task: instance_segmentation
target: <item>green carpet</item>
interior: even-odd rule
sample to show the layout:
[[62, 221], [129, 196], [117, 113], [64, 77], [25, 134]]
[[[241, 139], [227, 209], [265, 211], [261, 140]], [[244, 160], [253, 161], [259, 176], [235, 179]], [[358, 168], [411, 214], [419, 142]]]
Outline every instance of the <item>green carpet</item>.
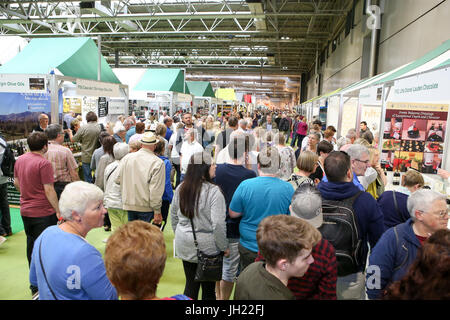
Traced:
[[23, 222], [21, 217], [20, 214], [20, 209], [16, 208], [10, 208], [11, 224], [12, 231], [13, 233], [17, 233], [23, 230], [24, 230]]
[[[17, 231], [21, 228], [23, 230], [23, 225], [21, 221], [19, 210], [11, 208], [11, 220], [14, 221], [13, 228], [14, 235], [8, 238], [0, 247], [0, 300], [30, 300], [31, 296], [28, 279], [29, 275], [29, 270], [26, 255], [26, 236], [24, 231]], [[167, 258], [165, 270], [158, 286], [157, 293], [157, 297], [165, 297], [183, 293], [184, 289], [185, 281], [184, 273], [181, 260], [173, 257], [173, 240], [174, 236], [169, 220], [164, 231], [167, 253]], [[106, 239], [111, 233], [103, 231], [103, 228], [92, 229], [86, 237], [87, 241], [99, 250], [104, 255], [105, 245], [102, 240]]]

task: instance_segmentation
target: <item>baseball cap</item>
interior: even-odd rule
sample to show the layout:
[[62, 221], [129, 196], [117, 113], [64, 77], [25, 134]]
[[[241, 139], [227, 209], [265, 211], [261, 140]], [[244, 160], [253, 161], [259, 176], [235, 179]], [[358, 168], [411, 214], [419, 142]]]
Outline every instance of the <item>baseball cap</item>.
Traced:
[[294, 193], [291, 204], [290, 211], [291, 215], [306, 221], [312, 225], [313, 227], [318, 228], [322, 225], [323, 221], [322, 206], [322, 200], [320, 194], [315, 187], [308, 184], [304, 184], [299, 186]]

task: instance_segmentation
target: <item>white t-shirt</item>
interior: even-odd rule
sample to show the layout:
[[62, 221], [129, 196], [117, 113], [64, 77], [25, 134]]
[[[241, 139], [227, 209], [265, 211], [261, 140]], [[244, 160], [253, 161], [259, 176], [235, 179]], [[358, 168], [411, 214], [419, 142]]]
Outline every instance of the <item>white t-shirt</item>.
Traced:
[[175, 159], [180, 157], [179, 153], [177, 152], [176, 143], [177, 137], [177, 133], [178, 132], [174, 131], [169, 140], [169, 146], [172, 146], [171, 156], [170, 156], [173, 160], [175, 157]]
[[217, 164], [221, 164], [228, 163], [232, 160], [231, 159], [229, 155], [228, 149], [228, 145], [217, 154], [216, 163]]
[[192, 155], [198, 152], [203, 152], [204, 150], [202, 146], [196, 141], [195, 141], [191, 143], [185, 142], [183, 142], [180, 152], [181, 156], [182, 156], [181, 169], [181, 173], [184, 174], [186, 173], [189, 162], [190, 159]]

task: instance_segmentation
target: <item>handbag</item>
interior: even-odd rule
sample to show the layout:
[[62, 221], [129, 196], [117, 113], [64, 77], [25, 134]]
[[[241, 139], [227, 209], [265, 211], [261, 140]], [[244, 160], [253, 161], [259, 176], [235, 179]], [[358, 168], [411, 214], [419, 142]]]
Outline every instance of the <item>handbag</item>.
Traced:
[[197, 255], [198, 261], [194, 279], [194, 281], [201, 282], [211, 282], [220, 281], [222, 278], [222, 274], [223, 258], [224, 252], [220, 252], [219, 254], [215, 255], [209, 255], [199, 250], [194, 227], [193, 221], [194, 220], [190, 219], [193, 233], [194, 241], [197, 251]]

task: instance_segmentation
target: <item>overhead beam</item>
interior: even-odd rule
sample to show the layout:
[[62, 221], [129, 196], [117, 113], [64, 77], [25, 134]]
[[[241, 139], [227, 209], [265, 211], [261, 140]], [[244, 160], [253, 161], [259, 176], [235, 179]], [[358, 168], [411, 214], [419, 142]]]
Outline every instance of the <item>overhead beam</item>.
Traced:
[[[101, 16], [93, 14], [56, 16], [50, 16], [45, 19], [45, 22], [50, 23], [62, 23], [71, 22], [75, 20], [81, 22], [105, 22], [128, 21], [145, 21], [161, 19], [170, 20], [184, 20], [188, 19], [193, 20], [235, 19], [265, 19], [266, 16], [271, 17], [333, 17], [346, 15], [344, 11], [324, 12], [314, 11], [312, 12], [281, 12], [261, 14], [253, 14], [250, 12], [190, 12], [192, 13], [184, 12], [158, 12], [146, 14], [138, 13], [135, 14], [131, 13], [106, 16]], [[15, 13], [14, 15], [18, 17], [13, 19], [3, 18], [0, 19], [0, 23], [31, 23], [30, 20], [41, 19], [43, 17], [35, 16], [26, 17], [12, 10], [9, 10]], [[98, 13], [102, 11], [95, 11]]]

